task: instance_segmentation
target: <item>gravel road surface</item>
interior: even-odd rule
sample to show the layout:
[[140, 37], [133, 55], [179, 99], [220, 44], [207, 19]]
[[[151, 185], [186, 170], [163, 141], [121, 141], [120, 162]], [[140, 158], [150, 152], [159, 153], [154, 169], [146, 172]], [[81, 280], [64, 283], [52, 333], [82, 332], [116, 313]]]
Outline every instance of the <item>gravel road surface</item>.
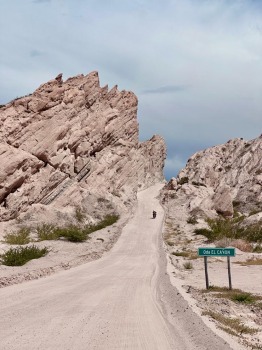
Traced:
[[[0, 289], [0, 350], [7, 350], [112, 350], [140, 350], [194, 350], [199, 349], [226, 350], [231, 349], [227, 343], [212, 332], [190, 308], [179, 292], [169, 284], [169, 277], [166, 273], [166, 259], [161, 240], [161, 230], [164, 213], [156, 198], [162, 185], [156, 185], [139, 193], [137, 209], [134, 216], [125, 227], [121, 236], [111, 251], [100, 259], [48, 277]], [[152, 219], [152, 209], [157, 210], [157, 219]]]

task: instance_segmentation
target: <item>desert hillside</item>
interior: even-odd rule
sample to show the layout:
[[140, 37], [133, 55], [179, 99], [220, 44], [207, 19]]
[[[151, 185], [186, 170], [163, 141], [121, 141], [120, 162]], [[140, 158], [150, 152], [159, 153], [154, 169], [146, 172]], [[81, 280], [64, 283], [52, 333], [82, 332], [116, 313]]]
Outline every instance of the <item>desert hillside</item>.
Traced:
[[[164, 231], [164, 237], [170, 262], [170, 271], [175, 279], [175, 284], [181, 286], [181, 291], [190, 302], [195, 305], [201, 315], [205, 315], [221, 329], [234, 336], [236, 340], [249, 349], [261, 349], [262, 339], [262, 314], [261, 310], [262, 288], [261, 270], [262, 260], [262, 135], [254, 140], [248, 141], [241, 139], [230, 140], [225, 144], [213, 147], [196, 153], [189, 159], [185, 168], [163, 188], [161, 194], [162, 202], [166, 210], [166, 217]], [[231, 258], [231, 266], [233, 285], [233, 289], [229, 291], [229, 284], [226, 258], [216, 257], [208, 257], [209, 285], [210, 289], [206, 290], [203, 257], [199, 257], [197, 252], [199, 247], [234, 247], [237, 255]]]

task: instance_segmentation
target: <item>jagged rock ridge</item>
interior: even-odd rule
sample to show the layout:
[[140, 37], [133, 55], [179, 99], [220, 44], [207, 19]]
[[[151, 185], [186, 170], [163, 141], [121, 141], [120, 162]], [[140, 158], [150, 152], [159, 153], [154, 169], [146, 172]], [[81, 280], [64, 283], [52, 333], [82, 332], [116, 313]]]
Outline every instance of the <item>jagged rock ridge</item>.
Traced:
[[225, 216], [233, 216], [234, 209], [245, 214], [262, 211], [262, 135], [251, 141], [246, 141], [241, 138], [234, 139], [229, 141], [225, 144], [206, 149], [193, 155], [188, 161], [186, 167], [181, 171], [176, 179], [173, 178], [166, 187], [166, 191], [164, 195], [164, 201], [174, 196], [176, 201], [184, 205], [190, 214], [199, 213], [212, 217], [217, 214], [221, 214]]
[[52, 205], [59, 209], [71, 205], [85, 205], [88, 196], [112, 198], [122, 204], [134, 199], [138, 189], [163, 180], [163, 169], [166, 152], [164, 140], [159, 136], [154, 136], [148, 141], [140, 143], [138, 139], [137, 104], [137, 97], [131, 92], [118, 90], [116, 86], [109, 90], [107, 86], [100, 88], [98, 73], [92, 72], [86, 76], [82, 75], [70, 78], [63, 82], [61, 73], [54, 79], [42, 85], [32, 94], [12, 101], [0, 109], [0, 161], [1, 165], [0, 174], [0, 219], [8, 220], [29, 209], [33, 205]]

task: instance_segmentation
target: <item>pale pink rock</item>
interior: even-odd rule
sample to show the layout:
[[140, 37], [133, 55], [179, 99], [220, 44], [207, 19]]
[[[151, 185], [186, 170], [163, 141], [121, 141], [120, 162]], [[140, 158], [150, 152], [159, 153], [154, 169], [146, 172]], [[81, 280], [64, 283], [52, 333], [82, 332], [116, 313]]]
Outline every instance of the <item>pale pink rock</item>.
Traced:
[[91, 193], [100, 197], [110, 197], [112, 202], [116, 201], [118, 206], [125, 207], [124, 202], [135, 199], [137, 190], [163, 180], [163, 169], [166, 150], [164, 140], [158, 136], [154, 136], [148, 141], [140, 143], [138, 137], [137, 106], [137, 97], [131, 92], [118, 90], [116, 86], [108, 91], [108, 86], [100, 88], [98, 73], [92, 72], [86, 76], [80, 75], [67, 79], [64, 83], [61, 73], [54, 79], [42, 85], [31, 95], [12, 101], [0, 110], [0, 159], [1, 163], [0, 182], [0, 219], [7, 220], [16, 216], [21, 212], [27, 211], [37, 203], [62, 208], [72, 205], [82, 205], [87, 195]]
[[183, 185], [174, 186], [174, 179], [170, 180], [162, 194], [165, 204], [167, 196], [174, 199], [168, 201], [169, 212], [175, 211], [177, 207], [181, 204], [187, 209], [187, 217], [193, 214], [197, 214], [206, 217], [213, 217], [218, 214], [225, 216], [232, 216], [235, 210], [247, 215], [255, 211], [262, 211], [262, 136], [250, 141], [239, 139], [230, 140], [225, 144], [212, 147], [200, 152], [195, 153], [188, 161], [186, 167], [180, 171], [177, 180], [178, 183], [185, 181]]

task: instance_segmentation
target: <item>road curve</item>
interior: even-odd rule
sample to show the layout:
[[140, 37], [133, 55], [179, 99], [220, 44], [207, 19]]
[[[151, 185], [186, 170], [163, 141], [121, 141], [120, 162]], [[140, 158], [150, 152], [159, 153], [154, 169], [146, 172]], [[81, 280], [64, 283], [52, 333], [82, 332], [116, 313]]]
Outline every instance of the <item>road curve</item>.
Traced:
[[[190, 309], [175, 289], [171, 287], [165, 272], [165, 259], [161, 243], [161, 231], [164, 212], [156, 198], [162, 185], [156, 185], [138, 194], [138, 205], [134, 216], [125, 227], [121, 236], [111, 251], [101, 259], [42, 279], [0, 289], [0, 350], [7, 350], [112, 350], [141, 350], [194, 350], [199, 349], [226, 350], [231, 349], [223, 340], [212, 333]], [[157, 209], [157, 219], [151, 219], [153, 209]]]

